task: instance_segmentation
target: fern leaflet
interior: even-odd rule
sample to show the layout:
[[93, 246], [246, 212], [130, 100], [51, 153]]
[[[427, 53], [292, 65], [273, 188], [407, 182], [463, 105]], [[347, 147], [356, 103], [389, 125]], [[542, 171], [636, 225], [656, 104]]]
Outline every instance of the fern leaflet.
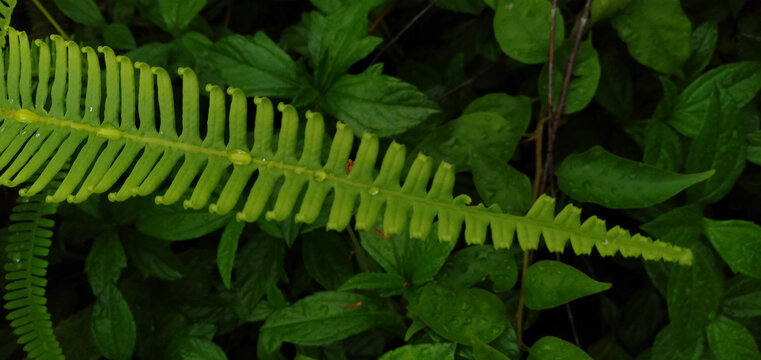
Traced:
[[[278, 139], [274, 141], [274, 108], [268, 98], [255, 98], [256, 109], [253, 146], [249, 146], [246, 137], [247, 102], [243, 92], [229, 87], [229, 113], [225, 93], [218, 86], [206, 85], [210, 100], [206, 134], [201, 139], [198, 79], [191, 69], [181, 68], [182, 93], [181, 133], [175, 127], [175, 103], [168, 71], [116, 55], [109, 47], [99, 47], [105, 63], [105, 102], [101, 111], [101, 65], [96, 50], [51, 35], [55, 51], [54, 60], [47, 42], [36, 40], [39, 61], [36, 94], [32, 97], [31, 47], [24, 33], [9, 30], [8, 64], [0, 67], [0, 92], [0, 185], [15, 186], [32, 179], [32, 185], [19, 191], [25, 197], [41, 191], [70, 157], [74, 163], [59, 188], [45, 200], [79, 202], [94, 194], [113, 190], [107, 198], [119, 202], [134, 196], [146, 196], [159, 191], [175, 168], [179, 167], [163, 193], [155, 198], [157, 204], [171, 204], [181, 200], [186, 208], [199, 209], [207, 206], [211, 212], [224, 214], [236, 209], [239, 221], [253, 222], [262, 215], [271, 220], [283, 220], [296, 210], [295, 221], [306, 223], [315, 222], [330, 191], [334, 196], [326, 228], [344, 230], [354, 216], [356, 229], [371, 229], [383, 211], [383, 233], [396, 234], [408, 227], [411, 237], [424, 238], [438, 217], [438, 237], [444, 241], [456, 241], [464, 224], [467, 243], [484, 243], [489, 227], [495, 247], [510, 247], [515, 233], [522, 249], [536, 249], [542, 235], [550, 251], [562, 251], [568, 241], [576, 254], [590, 253], [594, 246], [603, 255], [620, 254], [654, 260], [661, 259], [690, 264], [690, 251], [615, 228], [608, 230], [604, 222], [594, 217], [580, 223], [580, 209], [569, 205], [555, 217], [553, 198], [541, 197], [524, 217], [504, 213], [497, 207], [471, 206], [467, 195], [452, 196], [455, 174], [452, 164], [441, 163], [428, 186], [433, 168], [432, 158], [419, 154], [400, 184], [405, 158], [405, 146], [393, 142], [386, 151], [378, 174], [373, 176], [380, 145], [377, 136], [367, 133], [362, 136], [350, 174], [344, 170], [352, 150], [354, 138], [352, 128], [339, 122], [325, 164], [320, 161], [325, 128], [322, 115], [307, 111], [303, 150], [297, 155], [299, 117], [295, 107], [280, 103], [277, 108], [282, 114]], [[84, 108], [80, 102], [82, 91], [82, 53], [86, 64], [86, 82]], [[270, 196], [277, 196], [273, 209], [265, 209]], [[282, 181], [279, 192], [274, 193], [275, 185]], [[242, 197], [247, 197], [240, 208], [237, 204]], [[156, 105], [160, 125], [156, 128]], [[303, 200], [296, 204], [304, 188]], [[360, 205], [354, 215], [357, 197]]]
[[32, 359], [63, 359], [62, 351], [55, 336], [46, 304], [45, 289], [47, 281], [45, 277], [48, 263], [44, 258], [48, 255], [54, 221], [46, 217], [55, 213], [58, 204], [45, 202], [45, 192], [31, 197], [19, 197], [10, 218], [12, 222], [9, 228], [11, 235], [5, 249], [8, 260], [4, 267], [8, 283], [5, 288], [7, 292], [3, 298], [6, 302], [5, 308], [10, 311], [7, 317], [18, 338], [18, 343], [24, 345], [23, 349]]

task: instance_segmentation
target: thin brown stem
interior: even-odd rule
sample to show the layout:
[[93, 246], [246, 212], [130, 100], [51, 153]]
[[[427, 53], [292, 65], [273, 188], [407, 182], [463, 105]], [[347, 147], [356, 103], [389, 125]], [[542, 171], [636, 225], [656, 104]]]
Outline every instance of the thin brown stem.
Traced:
[[525, 275], [531, 261], [532, 255], [532, 251], [528, 250], [523, 252], [523, 263], [521, 273], [521, 291], [519, 297], [518, 310], [517, 310], [515, 319], [516, 321], [516, 327], [517, 343], [519, 347], [522, 351], [528, 351], [528, 348], [523, 341], [523, 318], [525, 303], [525, 297], [526, 293], [525, 286]]
[[[546, 193], [548, 183], [551, 195], [555, 197], [554, 170], [554, 143], [560, 117], [564, 110], [569, 86], [585, 25], [588, 19], [592, 0], [587, 0], [584, 8], [575, 27], [575, 41], [565, 70], [564, 79], [557, 108], [554, 109], [553, 89], [554, 51], [557, 5], [557, 0], [553, 0], [552, 4], [550, 41], [548, 62], [547, 127], [547, 153], [545, 161], [542, 165], [542, 135], [545, 118], [539, 120], [533, 137], [536, 142], [536, 159], [535, 173], [532, 191], [532, 202], [541, 194]], [[521, 292], [516, 317], [516, 329], [518, 344], [521, 349], [528, 349], [523, 342], [523, 320], [525, 289], [523, 279], [527, 270], [531, 263], [532, 253], [528, 251], [524, 251], [524, 259], [521, 275]], [[565, 306], [576, 344], [580, 343], [570, 306]]]
[[227, 0], [227, 7], [225, 15], [223, 22], [223, 27], [225, 28], [229, 28], [229, 25], [231, 20], [233, 5], [234, 0]]
[[365, 271], [369, 272], [373, 272], [369, 258], [367, 254], [361, 246], [361, 245], [355, 231], [350, 227], [346, 227], [347, 231], [352, 241], [354, 248], [355, 253], [359, 262], [362, 268], [363, 267]]
[[71, 40], [67, 34], [52, 16], [41, 3], [37, 0], [32, 0], [35, 5], [38, 9], [49, 22], [64, 39], [68, 41]]
[[434, 101], [438, 103], [442, 101], [449, 96], [458, 91], [464, 88], [473, 84], [478, 78], [486, 73], [498, 63], [494, 62], [489, 65], [484, 67], [475, 74], [468, 79], [459, 84], [453, 88], [440, 95], [436, 97]]
[[394, 7], [396, 5], [396, 1], [392, 1], [379, 15], [373, 22], [369, 28], [368, 33], [370, 34], [374, 33], [374, 32], [381, 23]]
[[398, 41], [405, 32], [427, 12], [440, 0], [433, 0], [424, 8], [397, 33], [375, 56], [371, 61], [371, 65], [376, 63], [381, 56], [394, 44]]

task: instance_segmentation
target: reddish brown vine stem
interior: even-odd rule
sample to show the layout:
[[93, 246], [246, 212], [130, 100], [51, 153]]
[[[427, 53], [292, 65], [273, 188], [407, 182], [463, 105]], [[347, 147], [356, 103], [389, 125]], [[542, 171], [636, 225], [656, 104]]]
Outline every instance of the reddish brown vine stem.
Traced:
[[[532, 202], [541, 194], [546, 193], [549, 182], [550, 194], [555, 197], [554, 168], [554, 143], [560, 117], [564, 110], [569, 86], [584, 29], [589, 16], [592, 0], [587, 0], [574, 28], [575, 32], [574, 44], [566, 67], [557, 110], [555, 110], [553, 95], [555, 33], [556, 29], [557, 0], [552, 0], [551, 21], [549, 45], [548, 72], [547, 117], [539, 119], [533, 137], [535, 141], [537, 161], [532, 196]], [[524, 252], [521, 276], [521, 290], [518, 307], [516, 314], [516, 328], [517, 342], [520, 348], [524, 350], [529, 349], [523, 342], [523, 321], [525, 290], [523, 278], [532, 261], [533, 254], [530, 250]], [[570, 307], [566, 303], [566, 310], [576, 345], [581, 346]], [[545, 161], [542, 165], [542, 135], [545, 122], [547, 123], [547, 153]]]
[[371, 65], [376, 63], [383, 54], [394, 44], [395, 44], [404, 33], [427, 12], [434, 6], [438, 3], [439, 0], [433, 0], [424, 8], [417, 14], [386, 44], [374, 57], [371, 62]]

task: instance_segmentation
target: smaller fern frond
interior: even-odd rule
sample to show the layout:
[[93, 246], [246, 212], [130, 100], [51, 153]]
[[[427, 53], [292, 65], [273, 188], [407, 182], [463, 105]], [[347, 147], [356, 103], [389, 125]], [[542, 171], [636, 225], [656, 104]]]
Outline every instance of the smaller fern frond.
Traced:
[[47, 283], [46, 276], [48, 263], [45, 259], [49, 252], [54, 221], [48, 217], [56, 212], [57, 204], [45, 202], [45, 194], [41, 193], [31, 197], [19, 197], [10, 217], [11, 223], [9, 230], [11, 234], [6, 248], [7, 260], [4, 268], [8, 282], [5, 288], [6, 292], [3, 298], [6, 302], [5, 307], [9, 311], [7, 318], [24, 351], [33, 359], [65, 359], [53, 330], [53, 326], [46, 306], [45, 287]]
[[[321, 114], [307, 111], [305, 127], [301, 128], [298, 112], [292, 105], [278, 104], [280, 116], [279, 132], [275, 140], [275, 108], [269, 99], [257, 96], [252, 145], [247, 142], [247, 100], [242, 91], [230, 88], [226, 91], [208, 84], [209, 106], [204, 137], [200, 134], [199, 81], [191, 69], [178, 69], [182, 78], [181, 129], [175, 129], [175, 99], [169, 74], [164, 69], [130, 61], [106, 47], [97, 48], [105, 63], [105, 100], [101, 109], [101, 60], [95, 50], [52, 36], [56, 56], [53, 60], [46, 42], [37, 41], [39, 60], [36, 95], [32, 97], [31, 52], [24, 32], [9, 31], [8, 65], [0, 64], [0, 184], [11, 187], [31, 179], [33, 183], [19, 192], [26, 197], [41, 191], [70, 158], [74, 161], [63, 182], [46, 200], [80, 202], [92, 194], [108, 192], [108, 200], [115, 201], [158, 193], [155, 203], [167, 205], [182, 201], [185, 208], [200, 209], [208, 206], [210, 212], [225, 214], [235, 210], [238, 221], [254, 222], [261, 216], [280, 222], [292, 214], [297, 222], [310, 223], [317, 219], [330, 192], [334, 193], [326, 228], [343, 231], [354, 217], [356, 229], [370, 230], [382, 214], [384, 233], [397, 234], [408, 228], [412, 238], [425, 238], [438, 218], [438, 237], [443, 241], [457, 241], [464, 225], [465, 240], [472, 245], [486, 242], [489, 227], [495, 247], [510, 247], [515, 233], [522, 249], [536, 249], [542, 235], [551, 251], [561, 251], [568, 242], [576, 253], [588, 253], [595, 247], [603, 255], [615, 254], [690, 263], [690, 251], [638, 235], [633, 236], [618, 227], [607, 230], [604, 222], [594, 217], [580, 224], [580, 210], [570, 205], [554, 217], [554, 200], [542, 196], [525, 217], [507, 214], [496, 207], [470, 206], [471, 199], [465, 195], [453, 196], [455, 169], [443, 161], [434, 172], [432, 158], [419, 153], [402, 182], [406, 153], [404, 145], [392, 142], [384, 154], [377, 177], [374, 170], [380, 150], [378, 137], [368, 132], [362, 135], [350, 174], [345, 169], [354, 145], [354, 132], [348, 125], [338, 122], [325, 163], [320, 162], [325, 128]], [[82, 53], [87, 67], [84, 106], [80, 104], [83, 80]], [[304, 140], [300, 152], [297, 145], [302, 135]], [[267, 209], [268, 202], [274, 197], [274, 207]]]

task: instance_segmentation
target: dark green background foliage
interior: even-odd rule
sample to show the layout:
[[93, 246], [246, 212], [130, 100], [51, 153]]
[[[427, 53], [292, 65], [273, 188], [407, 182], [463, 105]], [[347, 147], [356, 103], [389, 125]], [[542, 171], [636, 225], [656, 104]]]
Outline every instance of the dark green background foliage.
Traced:
[[[435, 234], [418, 241], [405, 233], [388, 237], [380, 231], [324, 231], [325, 217], [310, 225], [262, 220], [244, 225], [227, 216], [154, 205], [151, 196], [112, 204], [102, 195], [80, 204], [59, 206], [49, 261], [47, 295], [56, 335], [68, 359], [279, 359], [608, 359], [612, 360], [761, 359], [761, 171], [761, 136], [758, 93], [761, 81], [761, 5], [744, 0], [595, 0], [579, 47], [554, 150], [558, 204], [573, 203], [615, 225], [693, 250], [693, 266], [567, 252], [557, 257], [541, 245], [521, 282], [522, 251], [439, 241]], [[410, 162], [418, 151], [455, 165], [458, 172], [456, 192], [522, 216], [531, 205], [536, 143], [527, 140], [547, 112], [551, 1], [545, 0], [39, 0], [80, 46], [107, 45], [132, 59], [173, 70], [182, 66], [194, 69], [203, 83], [234, 86], [251, 96], [267, 96], [324, 114], [331, 129], [338, 120], [351, 125], [358, 136], [368, 130], [380, 136], [383, 149], [393, 140], [408, 146]], [[560, 0], [556, 27], [553, 98], [556, 106], [585, 0]], [[20, 1], [11, 24], [36, 39], [57, 32], [32, 1]], [[18, 359], [24, 356], [8, 323], [0, 324], [0, 358]], [[522, 288], [526, 293], [522, 329], [515, 324]], [[3, 188], [6, 215], [15, 202], [16, 191]], [[529, 350], [518, 345], [518, 331]], [[3, 230], [3, 244], [12, 232]]]

